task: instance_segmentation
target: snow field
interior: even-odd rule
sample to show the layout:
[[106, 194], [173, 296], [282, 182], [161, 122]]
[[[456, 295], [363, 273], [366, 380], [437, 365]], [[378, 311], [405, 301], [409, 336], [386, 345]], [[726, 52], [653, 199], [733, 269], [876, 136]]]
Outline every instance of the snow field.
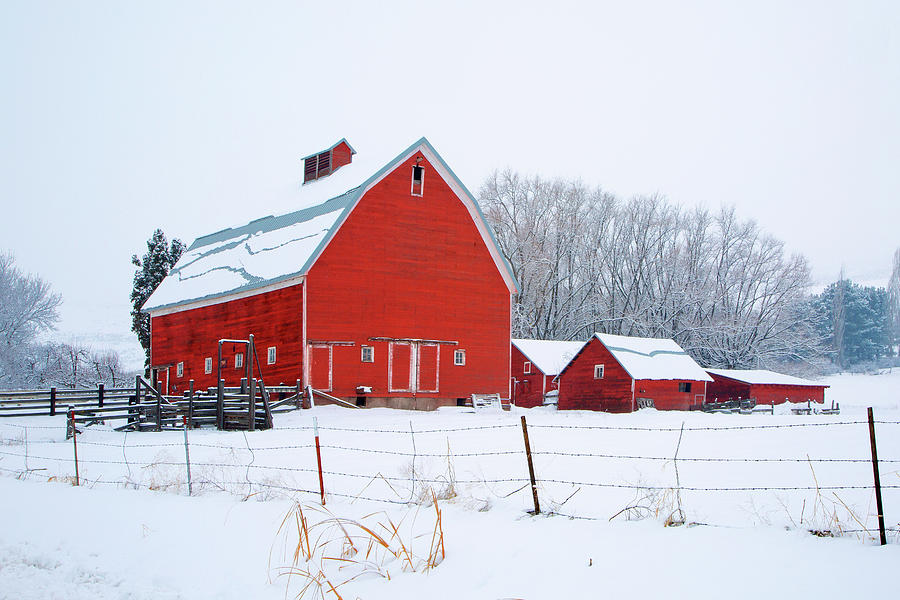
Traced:
[[[857, 593], [863, 588], [890, 590], [887, 561], [897, 564], [897, 544], [878, 549], [866, 533], [850, 533], [843, 539], [815, 539], [806, 529], [875, 529], [875, 510], [865, 406], [875, 405], [882, 484], [887, 526], [900, 524], [900, 445], [899, 374], [832, 377], [826, 398], [841, 402], [841, 416], [752, 415], [748, 416], [644, 411], [629, 416], [536, 409], [477, 414], [455, 409], [421, 413], [375, 409], [355, 411], [329, 407], [277, 416], [274, 431], [248, 432], [189, 431], [195, 498], [186, 498], [183, 437], [180, 432], [125, 434], [91, 426], [77, 439], [83, 488], [42, 483], [50, 476], [63, 480], [73, 474], [71, 441], [65, 442], [63, 420], [49, 417], [0, 421], [0, 491], [6, 510], [0, 512], [0, 597], [182, 598], [283, 597], [286, 582], [268, 568], [291, 563], [280, 551], [269, 566], [270, 549], [290, 541], [275, 534], [294, 497], [311, 507], [319, 500], [311, 417], [318, 416], [329, 510], [352, 520], [377, 512], [402, 525], [421, 556], [434, 528], [433, 508], [406, 505], [433, 489], [441, 498], [447, 559], [428, 574], [403, 573], [399, 564], [384, 565], [392, 580], [369, 574], [340, 588], [344, 598], [417, 597], [555, 598], [561, 595], [590, 596], [593, 590], [647, 594], [690, 588], [692, 595], [711, 597], [725, 589], [738, 596]], [[673, 460], [683, 422], [685, 429], [678, 452], [678, 475], [683, 488], [785, 487], [814, 489], [709, 491], [684, 489], [680, 497], [687, 522], [708, 525], [665, 528], [660, 525], [677, 507]], [[519, 416], [527, 418], [542, 509], [581, 518], [533, 517]], [[793, 462], [705, 462], [691, 459], [797, 459]], [[858, 579], [822, 571], [835, 562]], [[815, 462], [821, 459], [855, 459], [861, 462]], [[331, 569], [335, 583], [349, 572]], [[824, 490], [829, 486], [861, 486], [857, 489]]]

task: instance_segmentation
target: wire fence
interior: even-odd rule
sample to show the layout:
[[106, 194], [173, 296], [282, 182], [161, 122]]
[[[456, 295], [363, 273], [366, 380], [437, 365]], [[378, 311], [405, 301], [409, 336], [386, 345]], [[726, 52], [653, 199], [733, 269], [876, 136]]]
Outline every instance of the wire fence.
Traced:
[[[412, 505], [431, 497], [457, 498], [481, 508], [510, 501], [535, 513], [539, 497], [544, 513], [586, 520], [660, 518], [668, 524], [693, 523], [725, 525], [783, 524], [829, 535], [852, 534], [873, 537], [879, 530], [872, 504], [875, 493], [872, 456], [868, 456], [868, 420], [745, 425], [660, 427], [546, 423], [529, 424], [532, 451], [526, 454], [522, 425], [503, 419], [498, 423], [440, 428], [393, 428], [302, 425], [251, 434], [199, 430], [158, 433], [119, 432], [99, 427], [86, 428], [72, 439], [65, 439], [66, 425], [0, 423], [0, 473], [17, 478], [46, 478], [93, 486], [110, 486], [184, 493], [225, 492], [241, 497], [310, 499], [317, 496], [392, 505]], [[900, 535], [899, 421], [876, 420], [884, 445], [878, 463], [888, 531], [895, 542]], [[531, 482], [527, 461], [533, 461], [536, 506], [531, 510]], [[857, 448], [857, 456], [840, 455], [851, 447]]]

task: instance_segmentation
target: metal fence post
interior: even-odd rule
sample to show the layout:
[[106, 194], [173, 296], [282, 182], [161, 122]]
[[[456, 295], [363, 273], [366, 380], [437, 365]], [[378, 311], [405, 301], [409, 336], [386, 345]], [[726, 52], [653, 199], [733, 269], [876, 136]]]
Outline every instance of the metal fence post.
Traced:
[[877, 512], [881, 545], [886, 545], [886, 536], [879, 470], [878, 465], [874, 420], [872, 407], [868, 407], [868, 419], [871, 451], [874, 479]]
[[77, 448], [77, 429], [75, 421], [75, 416], [74, 407], [70, 405], [67, 412], [68, 427], [68, 431], [70, 431], [73, 442], [73, 446], [75, 470], [75, 486], [79, 486], [80, 482], [78, 461]]

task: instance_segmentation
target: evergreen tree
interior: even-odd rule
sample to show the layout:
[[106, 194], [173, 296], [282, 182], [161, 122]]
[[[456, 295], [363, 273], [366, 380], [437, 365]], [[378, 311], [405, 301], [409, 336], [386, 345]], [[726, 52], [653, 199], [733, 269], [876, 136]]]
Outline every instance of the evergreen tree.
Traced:
[[150, 316], [139, 312], [142, 306], [167, 275], [172, 267], [176, 264], [186, 247], [179, 239], [173, 239], [170, 246], [162, 229], [156, 229], [147, 243], [147, 251], [140, 260], [136, 254], [132, 256], [132, 264], [137, 267], [134, 275], [132, 291], [130, 297], [133, 307], [131, 312], [132, 320], [132, 331], [136, 333], [145, 352], [145, 369], [150, 367]]
[[862, 287], [844, 278], [830, 285], [819, 295], [814, 298], [812, 305], [817, 317], [818, 332], [831, 349], [835, 361], [841, 368], [891, 355], [891, 329], [888, 294], [884, 288]]

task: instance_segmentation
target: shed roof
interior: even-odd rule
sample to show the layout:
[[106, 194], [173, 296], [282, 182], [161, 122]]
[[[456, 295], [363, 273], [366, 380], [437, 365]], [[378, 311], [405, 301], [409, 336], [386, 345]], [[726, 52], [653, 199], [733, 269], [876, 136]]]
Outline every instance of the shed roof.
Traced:
[[310, 206], [281, 216], [267, 216], [239, 227], [231, 228], [197, 238], [142, 307], [146, 313], [202, 301], [212, 301], [284, 282], [286, 286], [292, 280], [306, 274], [366, 191], [414, 153], [420, 150], [456, 191], [466, 204], [499, 270], [511, 292], [517, 291], [511, 267], [502, 255], [475, 199], [437, 153], [424, 136], [372, 174], [370, 162], [355, 161], [341, 168], [340, 173], [302, 186], [301, 197]]
[[825, 384], [767, 370], [758, 369], [752, 370], [718, 369], [705, 369], [711, 374], [729, 378], [738, 381], [745, 383], [759, 385], [787, 385], [806, 386], [829, 387]]
[[543, 374], [553, 376], [557, 375], [579, 351], [583, 347], [584, 343], [580, 341], [564, 341], [521, 339], [512, 339], [512, 342], [526, 358], [534, 364]]
[[[709, 374], [692, 359], [674, 340], [662, 338], [648, 338], [596, 333], [591, 337], [599, 340], [634, 380], [672, 380], [713, 381]], [[574, 362], [575, 358], [561, 370], [560, 375]], [[590, 340], [583, 347], [587, 346]]]

